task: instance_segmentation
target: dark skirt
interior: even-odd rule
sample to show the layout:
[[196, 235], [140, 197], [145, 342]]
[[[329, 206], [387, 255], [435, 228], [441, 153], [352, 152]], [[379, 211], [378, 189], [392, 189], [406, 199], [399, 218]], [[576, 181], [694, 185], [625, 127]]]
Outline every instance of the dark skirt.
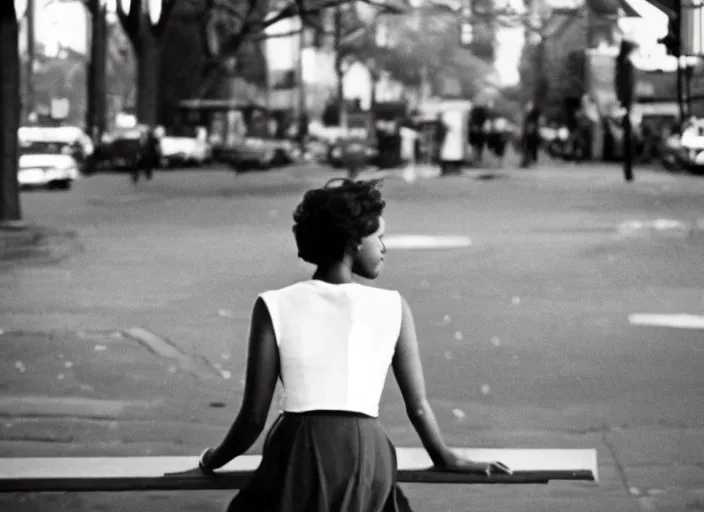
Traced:
[[396, 483], [397, 462], [395, 450], [378, 420], [361, 414], [332, 411], [316, 411], [304, 413], [283, 413], [271, 428], [264, 445], [262, 461], [251, 480], [231, 501], [227, 512], [410, 512], [410, 506]]

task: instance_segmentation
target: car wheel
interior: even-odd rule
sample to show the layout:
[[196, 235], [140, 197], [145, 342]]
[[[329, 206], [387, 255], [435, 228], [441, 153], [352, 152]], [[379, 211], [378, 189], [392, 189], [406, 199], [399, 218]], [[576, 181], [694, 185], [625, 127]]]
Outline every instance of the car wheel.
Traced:
[[53, 188], [57, 189], [58, 190], [70, 190], [72, 186], [72, 180], [61, 180], [53, 182]]

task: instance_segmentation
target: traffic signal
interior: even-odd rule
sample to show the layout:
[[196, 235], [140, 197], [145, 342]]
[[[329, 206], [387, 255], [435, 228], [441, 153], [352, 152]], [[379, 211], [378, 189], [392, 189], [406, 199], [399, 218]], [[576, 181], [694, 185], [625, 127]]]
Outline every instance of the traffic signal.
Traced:
[[669, 55], [676, 56], [680, 56], [680, 46], [679, 27], [676, 21], [670, 20], [668, 27], [668, 34], [662, 38], [657, 40], [658, 43], [664, 45]]
[[679, 42], [677, 38], [674, 34], [668, 33], [665, 37], [658, 39], [657, 42], [665, 46], [668, 55], [678, 56], [679, 52]]

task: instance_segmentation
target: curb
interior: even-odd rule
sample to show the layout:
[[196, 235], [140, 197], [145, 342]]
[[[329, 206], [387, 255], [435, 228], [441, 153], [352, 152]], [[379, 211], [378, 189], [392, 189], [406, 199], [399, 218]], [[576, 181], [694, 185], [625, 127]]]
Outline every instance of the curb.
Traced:
[[14, 227], [6, 227], [0, 226], [0, 264], [25, 262], [30, 260], [36, 262], [56, 262], [83, 250], [83, 246], [78, 239], [78, 233], [72, 230], [62, 230], [40, 226]]

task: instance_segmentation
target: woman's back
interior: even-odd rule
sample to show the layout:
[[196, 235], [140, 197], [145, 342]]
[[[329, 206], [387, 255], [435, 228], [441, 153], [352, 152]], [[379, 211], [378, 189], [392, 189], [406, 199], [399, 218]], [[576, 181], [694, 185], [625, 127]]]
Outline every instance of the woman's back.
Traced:
[[285, 391], [284, 411], [299, 412], [318, 410], [338, 410], [358, 412], [377, 417], [380, 397], [399, 334], [401, 323], [401, 298], [398, 292], [374, 288], [355, 283], [333, 284], [317, 280], [308, 280], [280, 289], [261, 294], [270, 314], [279, 349], [281, 376]]

